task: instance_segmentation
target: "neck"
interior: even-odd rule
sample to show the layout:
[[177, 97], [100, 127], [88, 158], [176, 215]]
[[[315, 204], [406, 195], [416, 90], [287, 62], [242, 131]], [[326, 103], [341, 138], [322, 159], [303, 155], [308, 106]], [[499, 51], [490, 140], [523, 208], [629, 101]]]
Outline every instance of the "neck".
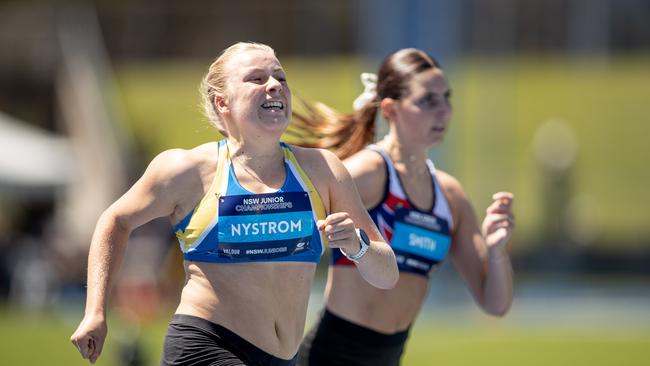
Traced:
[[379, 144], [388, 152], [394, 162], [404, 164], [407, 168], [415, 166], [419, 167], [424, 165], [427, 158], [427, 149], [419, 149], [413, 146], [402, 142], [393, 134], [389, 132]]
[[258, 141], [254, 143], [250, 142], [228, 139], [229, 150], [231, 159], [238, 161], [252, 167], [271, 167], [276, 170], [277, 164], [284, 164], [284, 154], [280, 145], [277, 140], [262, 143]]
[[240, 184], [252, 192], [263, 193], [270, 188], [274, 189], [279, 189], [284, 181], [285, 177], [284, 160], [284, 154], [278, 140], [273, 140], [271, 144], [248, 144], [235, 140], [228, 140], [228, 147], [232, 164]]

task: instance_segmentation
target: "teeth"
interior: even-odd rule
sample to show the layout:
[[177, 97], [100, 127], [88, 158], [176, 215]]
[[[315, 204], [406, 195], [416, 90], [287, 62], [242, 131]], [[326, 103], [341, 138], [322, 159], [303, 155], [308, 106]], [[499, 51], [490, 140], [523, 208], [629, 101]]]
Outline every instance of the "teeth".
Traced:
[[274, 108], [283, 109], [283, 103], [278, 101], [270, 101], [272, 102], [267, 102], [262, 105], [263, 108], [267, 109]]

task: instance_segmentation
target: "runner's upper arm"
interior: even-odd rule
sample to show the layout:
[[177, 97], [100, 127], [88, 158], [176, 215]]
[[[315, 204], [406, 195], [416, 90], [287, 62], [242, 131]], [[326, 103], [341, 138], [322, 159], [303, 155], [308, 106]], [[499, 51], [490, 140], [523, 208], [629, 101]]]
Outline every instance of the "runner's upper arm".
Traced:
[[121, 225], [131, 230], [159, 217], [172, 215], [182, 195], [197, 179], [192, 161], [188, 156], [188, 151], [176, 149], [164, 151], [153, 159], [143, 174], [133, 186], [107, 209], [108, 213], [112, 214]]
[[461, 185], [455, 178], [443, 172], [439, 172], [437, 176], [451, 209], [454, 222], [452, 234], [452, 246], [450, 252], [451, 259], [456, 269], [465, 282], [475, 299], [480, 299], [484, 279], [487, 272], [484, 259], [486, 255], [486, 248], [479, 227], [477, 218], [472, 205]]
[[331, 180], [328, 187], [331, 207], [331, 212], [347, 212], [354, 221], [356, 226], [365, 230], [368, 234], [371, 240], [383, 240], [379, 232], [367, 212], [361, 199], [354, 181], [343, 163], [332, 153], [328, 151], [324, 151], [323, 156], [331, 173]]

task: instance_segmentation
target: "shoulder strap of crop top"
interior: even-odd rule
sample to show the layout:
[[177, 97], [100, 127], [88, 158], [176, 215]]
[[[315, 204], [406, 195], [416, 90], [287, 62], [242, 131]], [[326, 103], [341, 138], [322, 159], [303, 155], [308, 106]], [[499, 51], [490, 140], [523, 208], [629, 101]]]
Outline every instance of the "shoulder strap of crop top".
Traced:
[[229, 163], [227, 148], [225, 139], [219, 142], [217, 164], [213, 180], [208, 190], [197, 206], [180, 222], [175, 227], [176, 235], [184, 252], [195, 246], [195, 242], [200, 242], [211, 230], [218, 222], [218, 215], [214, 215], [218, 210], [219, 198], [225, 184], [227, 184]]
[[436, 176], [436, 169], [434, 163], [428, 158], [426, 162], [429, 169], [431, 175], [434, 181], [435, 193], [437, 198], [435, 204], [433, 211], [437, 216], [447, 219], [449, 226], [450, 230], [454, 227], [453, 218], [449, 204], [447, 199]]
[[312, 208], [319, 219], [323, 219], [327, 216], [323, 202], [318, 192], [309, 178], [299, 164], [290, 146], [281, 142], [284, 152], [285, 159], [291, 171], [301, 184], [304, 191], [308, 193], [312, 204]]
[[381, 155], [387, 168], [388, 175], [387, 179], [388, 185], [388, 189], [390, 193], [401, 199], [406, 199], [406, 194], [402, 186], [401, 186], [397, 171], [396, 170], [393, 165], [392, 159], [390, 157], [381, 147], [375, 144], [367, 145], [367, 148], [376, 152]]

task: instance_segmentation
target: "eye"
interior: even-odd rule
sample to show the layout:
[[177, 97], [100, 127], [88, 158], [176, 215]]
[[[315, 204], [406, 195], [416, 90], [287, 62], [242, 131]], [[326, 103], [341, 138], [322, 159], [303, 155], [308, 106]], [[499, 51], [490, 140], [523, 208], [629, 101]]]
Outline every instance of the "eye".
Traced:
[[429, 108], [430, 108], [434, 107], [438, 105], [438, 101], [433, 94], [427, 94], [427, 95], [419, 100], [417, 104], [422, 107]]
[[251, 82], [255, 83], [260, 84], [264, 82], [264, 78], [262, 76], [258, 75], [252, 75], [245, 78], [246, 83], [247, 82]]

